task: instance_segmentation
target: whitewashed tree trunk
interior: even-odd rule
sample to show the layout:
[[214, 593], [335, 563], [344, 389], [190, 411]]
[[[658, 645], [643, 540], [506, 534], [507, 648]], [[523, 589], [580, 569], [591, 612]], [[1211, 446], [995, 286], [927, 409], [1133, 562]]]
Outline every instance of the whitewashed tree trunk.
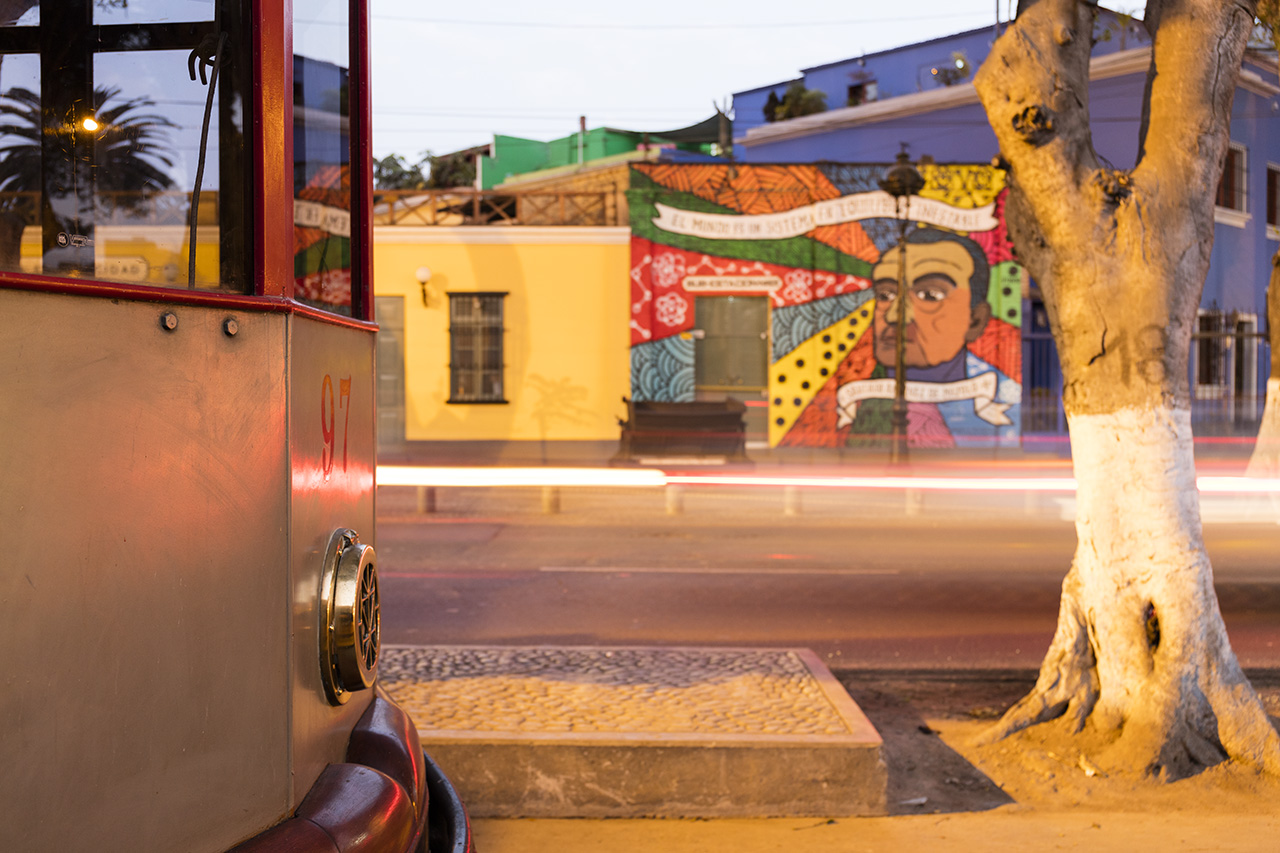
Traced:
[[1190, 342], [1213, 240], [1213, 195], [1222, 166], [1232, 95], [1252, 17], [1252, 0], [1149, 0], [1146, 23], [1154, 41], [1136, 166], [1129, 171], [1104, 167], [1093, 150], [1088, 117], [1088, 68], [1094, 6], [1081, 0], [1022, 0], [1016, 20], [996, 44], [974, 81], [1011, 172], [1010, 226], [1018, 254], [1041, 286], [1063, 369], [1064, 397], [1076, 477], [1078, 547], [1064, 584], [1058, 626], [1034, 690], [987, 733], [993, 739], [1060, 716], [1109, 740], [1108, 758], [1115, 767], [1177, 778], [1232, 756], [1280, 773], [1280, 741], [1233, 655], [1220, 614], [1202, 536], [1192, 448], [1187, 371]]
[[1280, 251], [1272, 259], [1272, 269], [1267, 294], [1266, 309], [1270, 351], [1270, 373], [1267, 384], [1264, 410], [1256, 443], [1246, 473], [1253, 477], [1280, 478], [1280, 342], [1277, 338], [1280, 330]]

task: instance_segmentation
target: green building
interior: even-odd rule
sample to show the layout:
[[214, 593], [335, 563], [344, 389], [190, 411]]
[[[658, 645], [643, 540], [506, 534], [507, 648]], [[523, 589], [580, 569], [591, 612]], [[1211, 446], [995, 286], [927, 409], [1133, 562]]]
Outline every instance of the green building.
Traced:
[[695, 125], [670, 131], [644, 132], [602, 127], [575, 133], [547, 142], [505, 135], [495, 135], [488, 154], [476, 157], [478, 182], [481, 189], [491, 189], [513, 176], [580, 165], [636, 152], [643, 154], [654, 149], [682, 151], [690, 154], [712, 156], [727, 148], [731, 133], [730, 123], [727, 117], [718, 114]]

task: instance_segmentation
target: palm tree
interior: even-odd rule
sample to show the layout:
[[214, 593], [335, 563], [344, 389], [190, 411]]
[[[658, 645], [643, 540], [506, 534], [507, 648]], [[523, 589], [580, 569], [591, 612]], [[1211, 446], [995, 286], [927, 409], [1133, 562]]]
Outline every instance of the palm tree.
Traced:
[[825, 91], [806, 88], [802, 80], [794, 80], [788, 87], [774, 113], [775, 120], [779, 121], [824, 112], [827, 108]]
[[[17, 268], [22, 227], [38, 221], [38, 199], [46, 187], [77, 188], [76, 135], [92, 133], [91, 181], [72, 191], [89, 208], [91, 188], [97, 195], [98, 207], [109, 213], [119, 209], [134, 213], [146, 210], [156, 193], [173, 187], [174, 180], [169, 171], [174, 165], [167, 131], [178, 126], [165, 116], [147, 110], [156, 104], [147, 97], [122, 98], [119, 87], [95, 87], [93, 98], [95, 130], [67, 126], [47, 128], [43, 125], [40, 95], [18, 86], [0, 95], [0, 268]], [[48, 132], [58, 133], [64, 156], [45, 159], [43, 142]]]
[[168, 130], [178, 126], [162, 114], [142, 112], [156, 104], [146, 96], [121, 100], [119, 87], [95, 88], [94, 97], [95, 114], [100, 126], [96, 133], [94, 152], [95, 185], [105, 207], [111, 209], [118, 206], [135, 213], [145, 208], [155, 193], [173, 187], [174, 180], [169, 171], [175, 163], [169, 149]]

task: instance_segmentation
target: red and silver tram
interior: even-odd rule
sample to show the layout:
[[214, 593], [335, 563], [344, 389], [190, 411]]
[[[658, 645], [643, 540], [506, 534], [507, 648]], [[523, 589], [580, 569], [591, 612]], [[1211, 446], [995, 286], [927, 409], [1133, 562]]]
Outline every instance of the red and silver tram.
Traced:
[[376, 684], [379, 626], [374, 528], [375, 435], [366, 0], [3, 0], [0, 7], [0, 504], [6, 548], [0, 583], [6, 665], [0, 680], [0, 848], [18, 851], [411, 851], [470, 849], [464, 808], [421, 748], [411, 720]]

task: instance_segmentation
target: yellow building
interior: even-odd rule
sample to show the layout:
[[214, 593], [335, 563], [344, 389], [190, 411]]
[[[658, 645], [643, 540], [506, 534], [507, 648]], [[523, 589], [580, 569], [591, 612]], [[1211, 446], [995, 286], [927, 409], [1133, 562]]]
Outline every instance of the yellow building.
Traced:
[[629, 393], [629, 229], [625, 227], [418, 226], [388, 225], [374, 227], [374, 286], [378, 320], [383, 329], [379, 351], [379, 436], [384, 448], [392, 450], [402, 442], [504, 442], [525, 443], [531, 459], [555, 442], [618, 443], [618, 416], [626, 414], [622, 398]]

